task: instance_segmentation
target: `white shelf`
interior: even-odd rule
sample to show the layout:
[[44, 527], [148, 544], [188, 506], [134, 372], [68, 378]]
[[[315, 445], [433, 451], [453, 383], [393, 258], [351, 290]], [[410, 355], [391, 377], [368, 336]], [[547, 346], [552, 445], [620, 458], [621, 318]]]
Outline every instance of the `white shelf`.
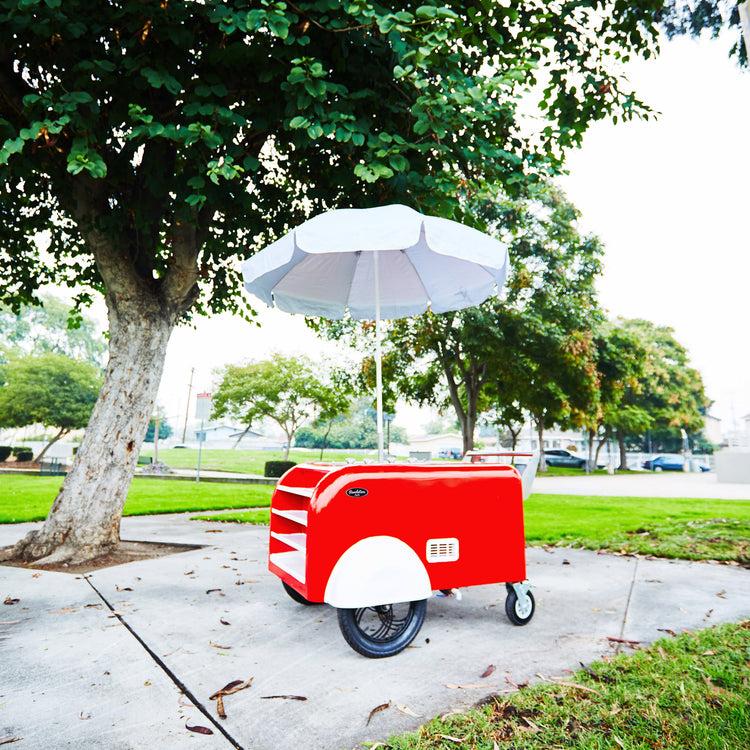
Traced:
[[295, 549], [304, 553], [306, 550], [306, 540], [307, 536], [306, 533], [299, 533], [285, 534], [272, 531], [270, 536]]
[[305, 583], [305, 554], [300, 551], [290, 551], [288, 552], [274, 553], [270, 555], [270, 561], [278, 567], [293, 577], [301, 583]]
[[310, 499], [312, 496], [315, 488], [287, 486], [285, 485], [278, 485], [277, 483], [277, 488], [286, 492], [304, 497]]
[[291, 520], [301, 525], [307, 526], [307, 511], [299, 510], [291, 510], [272, 508], [272, 513], [284, 518]]

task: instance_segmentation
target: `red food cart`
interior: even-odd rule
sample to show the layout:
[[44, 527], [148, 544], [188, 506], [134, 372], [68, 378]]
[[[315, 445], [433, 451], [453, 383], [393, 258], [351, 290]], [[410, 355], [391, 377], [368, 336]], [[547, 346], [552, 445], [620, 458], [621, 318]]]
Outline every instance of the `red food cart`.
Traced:
[[[292, 468], [279, 481], [272, 498], [268, 568], [281, 579], [288, 594], [300, 604], [326, 603], [337, 608], [341, 633], [352, 648], [367, 657], [377, 658], [397, 654], [414, 639], [424, 620], [427, 599], [434, 590], [447, 594], [465, 586], [499, 583], [507, 585], [506, 614], [514, 625], [525, 625], [532, 619], [535, 604], [526, 579], [523, 500], [537, 467], [531, 454], [469, 454], [464, 464], [343, 464], [305, 463]], [[524, 455], [525, 467], [491, 462]]]

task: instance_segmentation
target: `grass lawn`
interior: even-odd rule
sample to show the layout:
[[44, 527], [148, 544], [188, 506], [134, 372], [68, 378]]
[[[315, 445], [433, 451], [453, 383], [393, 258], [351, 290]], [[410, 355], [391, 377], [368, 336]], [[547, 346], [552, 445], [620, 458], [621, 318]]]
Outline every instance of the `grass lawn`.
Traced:
[[[132, 483], [124, 509], [124, 515], [135, 515], [265, 506], [270, 504], [273, 486], [265, 485], [211, 483], [138, 478]], [[49, 477], [10, 475], [2, 475], [0, 479], [0, 523], [11, 523], [40, 520], [45, 518], [62, 482], [61, 477]]]
[[[204, 448], [201, 452], [201, 470], [214, 470], [263, 475], [266, 461], [284, 461], [283, 451], [260, 451]], [[159, 461], [173, 468], [193, 469], [197, 467], [198, 449], [163, 449], [159, 448]], [[320, 451], [292, 450], [288, 460], [298, 463], [320, 460]], [[348, 458], [362, 459], [366, 455], [361, 452], [325, 451], [323, 461], [342, 461]], [[143, 446], [140, 456], [153, 456], [153, 445]], [[377, 452], [371, 452], [374, 457]]]
[[666, 557], [731, 560], [750, 564], [750, 500], [735, 500], [680, 498], [577, 496], [532, 494], [524, 505], [526, 538], [529, 544], [579, 546], [592, 549], [622, 550]]
[[587, 669], [528, 687], [507, 696], [495, 695], [481, 708], [428, 723], [416, 731], [377, 745], [385, 750], [446, 750], [450, 748], [537, 750], [556, 748], [651, 750], [681, 750], [688, 748], [719, 750], [750, 747], [750, 620], [681, 635], [656, 642], [651, 648], [593, 664]]

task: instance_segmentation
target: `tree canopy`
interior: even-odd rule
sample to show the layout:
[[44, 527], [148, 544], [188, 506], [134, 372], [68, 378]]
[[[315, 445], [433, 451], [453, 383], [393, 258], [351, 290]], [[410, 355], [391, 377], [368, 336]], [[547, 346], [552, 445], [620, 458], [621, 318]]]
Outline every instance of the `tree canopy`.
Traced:
[[285, 357], [276, 353], [270, 360], [252, 362], [245, 365], [229, 365], [220, 372], [221, 380], [213, 397], [213, 419], [229, 416], [240, 421], [249, 428], [265, 419], [275, 421], [286, 436], [285, 460], [288, 456], [291, 444], [298, 429], [307, 422], [315, 420], [328, 420], [344, 412], [348, 406], [347, 396], [341, 389], [323, 381], [310, 360], [304, 357]]
[[[648, 111], [625, 86], [616, 66], [633, 52], [649, 56], [655, 49], [657, 0], [586, 0], [574, 4], [425, 2], [398, 11], [368, 0], [332, 4], [329, 0], [192, 1], [93, 3], [81, 0], [0, 0], [0, 266], [0, 300], [17, 310], [47, 284], [74, 286], [81, 302], [96, 291], [104, 294], [109, 316], [109, 362], [99, 400], [73, 466], [43, 528], [15, 548], [20, 558], [82, 559], [117, 543], [120, 517], [160, 380], [167, 343], [175, 323], [192, 315], [241, 308], [235, 256], [248, 254], [312, 212], [341, 205], [368, 206], [398, 200], [444, 216], [474, 221], [455, 197], [484, 179], [513, 193], [561, 167], [565, 150], [578, 143], [590, 123], [605, 117], [633, 117]], [[518, 96], [538, 83], [544, 117], [528, 128], [517, 110]], [[43, 253], [35, 238], [45, 230], [50, 243]]]
[[22, 427], [37, 423], [58, 429], [57, 434], [34, 459], [39, 462], [51, 445], [72, 430], [80, 429], [86, 426], [98, 396], [101, 380], [98, 368], [90, 364], [74, 360], [59, 354], [43, 354], [45, 355], [11, 357], [3, 369], [5, 383], [0, 388], [0, 428]]
[[33, 354], [56, 353], [102, 366], [107, 349], [106, 341], [91, 318], [79, 312], [71, 315], [70, 305], [49, 294], [41, 296], [41, 305], [23, 305], [16, 314], [7, 306], [0, 304], [0, 325], [7, 343], [14, 349]]
[[[385, 381], [410, 401], [454, 410], [462, 432], [464, 451], [471, 449], [478, 415], [488, 408], [530, 411], [541, 425], [569, 420], [574, 409], [582, 415], [592, 394], [592, 382], [581, 357], [586, 331], [601, 319], [593, 282], [600, 271], [602, 247], [596, 237], [582, 234], [577, 227], [578, 212], [559, 190], [545, 185], [534, 191], [532, 199], [511, 199], [496, 190], [474, 200], [475, 209], [497, 235], [508, 241], [512, 262], [507, 285], [501, 297], [462, 311], [394, 321], [389, 324], [384, 370]], [[325, 327], [332, 336], [341, 335], [347, 327], [337, 323]]]

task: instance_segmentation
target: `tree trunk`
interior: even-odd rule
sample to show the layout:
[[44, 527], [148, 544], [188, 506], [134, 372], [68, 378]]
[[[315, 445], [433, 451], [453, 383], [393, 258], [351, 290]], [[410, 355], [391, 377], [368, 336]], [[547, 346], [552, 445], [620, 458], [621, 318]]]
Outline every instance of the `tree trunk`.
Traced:
[[537, 429], [539, 451], [540, 457], [537, 472], [546, 472], [547, 468], [543, 444], [544, 417], [535, 418], [535, 422]]
[[34, 463], [40, 463], [42, 459], [50, 447], [56, 442], [69, 432], [69, 428], [61, 428], [54, 438], [48, 442], [48, 443], [41, 451], [33, 460]]
[[118, 543], [121, 516], [160, 382], [167, 345], [176, 317], [165, 311], [165, 307], [149, 295], [124, 296], [108, 294], [107, 301], [110, 327], [109, 360], [100, 394], [72, 466], [42, 528], [31, 532], [15, 545], [14, 556], [28, 562], [48, 563], [65, 561], [76, 562], [90, 559], [104, 553]]
[[617, 430], [617, 438], [620, 457], [620, 464], [618, 470], [623, 471], [628, 471], [626, 448], [625, 441], [625, 436], [622, 430]]

